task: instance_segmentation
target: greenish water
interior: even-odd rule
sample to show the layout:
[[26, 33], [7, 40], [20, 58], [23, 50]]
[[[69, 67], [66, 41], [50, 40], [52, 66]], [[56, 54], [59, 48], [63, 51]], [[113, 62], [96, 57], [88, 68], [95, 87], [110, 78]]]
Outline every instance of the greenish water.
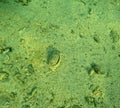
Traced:
[[120, 38], [120, 0], [30, 0], [0, 0], [0, 108], [120, 108]]

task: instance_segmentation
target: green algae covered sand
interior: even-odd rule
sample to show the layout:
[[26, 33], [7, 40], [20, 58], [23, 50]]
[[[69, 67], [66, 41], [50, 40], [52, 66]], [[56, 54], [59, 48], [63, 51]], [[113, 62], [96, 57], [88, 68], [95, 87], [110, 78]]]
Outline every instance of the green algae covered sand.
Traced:
[[0, 108], [120, 108], [120, 86], [119, 82], [120, 76], [120, 0], [0, 0]]

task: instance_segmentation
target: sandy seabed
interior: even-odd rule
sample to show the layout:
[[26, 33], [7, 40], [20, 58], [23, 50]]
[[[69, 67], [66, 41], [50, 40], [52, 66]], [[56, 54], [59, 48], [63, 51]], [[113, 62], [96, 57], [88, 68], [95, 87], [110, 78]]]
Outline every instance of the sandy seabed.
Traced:
[[119, 84], [120, 76], [120, 0], [30, 0], [0, 0], [0, 108], [120, 108], [120, 82]]

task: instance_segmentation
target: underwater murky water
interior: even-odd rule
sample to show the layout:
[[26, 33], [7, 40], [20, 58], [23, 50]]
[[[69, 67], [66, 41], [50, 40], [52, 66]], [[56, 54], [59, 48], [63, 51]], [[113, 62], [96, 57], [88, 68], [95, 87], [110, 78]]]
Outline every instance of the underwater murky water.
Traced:
[[0, 108], [120, 108], [120, 86], [119, 82], [120, 76], [120, 1], [118, 0], [50, 0], [0, 0]]

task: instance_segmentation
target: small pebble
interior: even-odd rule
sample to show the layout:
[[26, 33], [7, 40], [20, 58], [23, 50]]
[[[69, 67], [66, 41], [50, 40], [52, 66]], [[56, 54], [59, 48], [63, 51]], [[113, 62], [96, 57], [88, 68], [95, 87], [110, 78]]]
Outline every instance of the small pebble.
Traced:
[[4, 71], [0, 71], [0, 81], [6, 81], [8, 79], [9, 75], [8, 73]]

